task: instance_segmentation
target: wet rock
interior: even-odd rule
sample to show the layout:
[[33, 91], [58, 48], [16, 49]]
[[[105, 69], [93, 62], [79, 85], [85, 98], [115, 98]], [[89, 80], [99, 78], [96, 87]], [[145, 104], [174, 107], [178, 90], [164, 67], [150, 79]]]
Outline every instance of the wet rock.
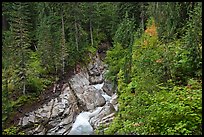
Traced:
[[65, 104], [62, 102], [57, 102], [57, 98], [55, 98], [55, 103], [53, 104], [52, 113], [51, 117], [55, 117], [63, 114], [63, 113], [65, 109]]
[[36, 122], [35, 121], [35, 116], [33, 115], [29, 115], [29, 120], [28, 121], [32, 123]]
[[93, 109], [99, 106], [103, 106], [105, 104], [105, 100], [103, 96], [98, 92], [97, 93], [97, 88], [96, 90], [93, 86], [89, 86], [88, 88], [87, 86], [87, 90], [86, 88], [83, 94], [77, 94], [77, 95], [81, 101], [85, 104], [86, 108], [89, 110]]
[[[33, 130], [26, 132], [28, 134], [33, 134], [40, 135], [49, 134], [60, 135], [64, 133], [65, 132], [69, 131], [76, 116], [79, 112], [80, 112], [76, 103], [77, 102], [75, 97], [68, 87], [63, 91], [58, 98], [52, 99], [49, 103], [45, 104], [40, 108], [32, 112], [27, 114], [28, 116], [29, 117], [24, 117], [20, 120], [19, 124], [23, 126], [28, 128], [33, 127]], [[37, 124], [39, 124], [38, 127], [34, 127]], [[34, 123], [31, 126], [30, 123]], [[30, 130], [28, 129], [24, 128], [26, 129], [24, 130]]]
[[103, 79], [102, 75], [98, 76], [93, 76], [89, 77], [90, 85], [99, 84], [103, 83], [104, 79]]
[[104, 105], [102, 109], [99, 114], [98, 114], [90, 119], [90, 122], [93, 127], [96, 128], [99, 126], [102, 121], [103, 118], [115, 112], [115, 110], [112, 104], [110, 103], [106, 103], [108, 104]]
[[88, 72], [87, 72], [84, 70], [81, 71], [81, 72], [75, 75], [73, 75], [75, 76], [70, 79], [70, 84], [71, 84], [73, 88], [77, 85], [79, 85], [83, 87], [83, 86], [88, 85], [89, 85], [89, 77]]
[[[60, 118], [56, 118], [53, 120], [51, 119], [48, 124], [52, 126], [53, 128], [57, 126], [59, 122], [60, 124], [61, 120]], [[51, 130], [51, 129], [50, 128], [50, 130]]]
[[38, 127], [34, 130], [33, 134], [35, 135], [39, 135], [44, 133], [45, 131], [44, 127], [42, 125], [38, 125]]
[[73, 118], [72, 120], [73, 116], [72, 118], [67, 117], [65, 120], [64, 118], [62, 122], [62, 119], [61, 122], [60, 122], [55, 126], [49, 130], [47, 131], [47, 135], [62, 135], [66, 132], [70, 131], [72, 124]]
[[112, 82], [106, 81], [105, 80], [103, 87], [102, 88], [104, 92], [105, 92], [110, 96], [114, 95], [113, 94], [113, 89], [114, 91], [113, 86], [111, 83]]
[[[110, 82], [106, 81], [104, 83], [104, 75], [106, 71], [106, 67], [98, 56], [93, 58], [93, 62], [89, 64], [88, 68], [81, 68], [80, 72], [76, 74], [63, 85], [62, 86], [62, 91], [60, 91], [58, 96], [42, 106], [42, 107], [29, 113], [24, 117], [20, 119], [19, 125], [25, 127], [26, 134], [37, 135], [63, 135], [74, 134], [79, 135], [83, 134], [85, 135], [89, 135], [93, 133], [93, 129], [98, 127], [101, 124], [109, 124], [114, 117], [115, 110], [117, 110], [117, 97], [115, 93], [114, 95], [113, 87]], [[81, 114], [82, 118], [78, 120], [79, 126], [73, 123], [77, 122], [76, 118]], [[81, 120], [81, 119], [85, 118], [85, 121]], [[85, 112], [80, 113], [82, 111], [89, 111]], [[74, 125], [77, 127], [73, 128]], [[46, 97], [49, 98], [49, 96]]]
[[96, 68], [93, 68], [88, 71], [89, 76], [100, 76], [100, 69]]
[[117, 96], [118, 98], [117, 94], [113, 94], [111, 99], [110, 102], [111, 104], [115, 105], [119, 102], [117, 102]]
[[45, 135], [46, 129], [44, 127], [41, 132], [40, 132], [35, 135]]
[[114, 118], [115, 113], [112, 113], [104, 117], [99, 121], [95, 127], [95, 128], [101, 126], [99, 125], [104, 125], [105, 127], [109, 125]]
[[77, 117], [75, 122], [72, 127], [72, 128], [69, 133], [69, 135], [88, 135], [93, 132], [93, 128], [88, 121], [90, 117], [90, 114], [92, 113], [88, 112], [84, 112], [80, 113]]
[[30, 123], [29, 121], [29, 117], [24, 117], [22, 120], [22, 126], [24, 126]]

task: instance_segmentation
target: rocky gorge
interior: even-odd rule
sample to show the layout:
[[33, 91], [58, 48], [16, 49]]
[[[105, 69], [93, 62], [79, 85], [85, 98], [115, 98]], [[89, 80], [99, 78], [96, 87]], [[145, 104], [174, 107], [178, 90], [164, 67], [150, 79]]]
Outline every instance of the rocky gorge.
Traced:
[[94, 130], [98, 128], [101, 124], [106, 125], [110, 123], [114, 117], [114, 115], [118, 108], [116, 89], [104, 76], [107, 71], [107, 67], [100, 58], [98, 52], [93, 58], [91, 62], [85, 67], [80, 68], [80, 71], [75, 74], [68, 80], [64, 83], [61, 91], [57, 91], [53, 88], [53, 92], [61, 92], [58, 96], [52, 99], [41, 107], [37, 109], [27, 113], [22, 117], [20, 119], [18, 124], [25, 133], [29, 135], [89, 135], [94, 134]]

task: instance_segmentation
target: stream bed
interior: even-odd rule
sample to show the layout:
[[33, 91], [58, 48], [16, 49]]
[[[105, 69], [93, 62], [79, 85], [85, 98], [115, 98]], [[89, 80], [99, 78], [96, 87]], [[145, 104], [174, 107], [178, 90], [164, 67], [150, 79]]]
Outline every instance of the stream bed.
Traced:
[[[89, 135], [94, 134], [94, 130], [98, 128], [100, 124], [109, 124], [114, 117], [115, 113], [118, 109], [117, 97], [116, 90], [110, 82], [104, 79], [105, 72], [107, 71], [106, 67], [97, 55], [93, 59], [91, 63], [86, 67], [81, 68], [80, 72], [74, 75], [64, 84], [62, 89], [58, 97], [52, 99], [41, 107], [31, 112], [25, 114], [20, 120], [18, 125], [26, 134], [31, 135]], [[52, 92], [55, 92], [54, 88]]]

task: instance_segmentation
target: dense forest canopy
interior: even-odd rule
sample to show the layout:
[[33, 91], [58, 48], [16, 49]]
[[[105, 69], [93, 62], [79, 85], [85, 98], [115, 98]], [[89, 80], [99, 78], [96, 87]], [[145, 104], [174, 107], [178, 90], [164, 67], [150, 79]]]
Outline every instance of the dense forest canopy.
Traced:
[[[112, 46], [106, 53], [105, 63], [108, 64], [108, 70], [107, 79], [111, 80], [118, 89], [119, 112], [112, 123], [105, 132], [105, 134], [129, 134], [135, 132], [139, 134], [202, 134], [202, 24], [202, 2], [2, 2], [2, 121], [3, 127], [21, 106], [26, 103], [34, 101], [46, 88], [60, 79], [78, 64], [85, 65], [90, 61], [89, 55], [97, 52], [102, 42], [109, 42]], [[12, 127], [4, 131], [5, 134], [16, 134]]]

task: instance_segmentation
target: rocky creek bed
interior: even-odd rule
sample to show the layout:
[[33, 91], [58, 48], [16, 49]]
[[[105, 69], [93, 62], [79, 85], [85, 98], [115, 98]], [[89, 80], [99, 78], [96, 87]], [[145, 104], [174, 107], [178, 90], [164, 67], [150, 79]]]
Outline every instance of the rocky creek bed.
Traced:
[[[110, 82], [104, 79], [104, 75], [107, 70], [106, 66], [100, 59], [98, 55], [96, 55], [86, 68], [81, 68], [80, 72], [74, 75], [68, 80], [63, 84], [63, 87], [58, 97], [52, 99], [48, 102], [44, 104], [39, 108], [33, 111], [28, 112], [24, 116], [20, 118], [18, 125], [26, 134], [31, 135], [90, 135], [94, 133], [94, 130], [98, 128], [100, 124], [109, 124], [114, 117], [114, 115], [118, 108], [116, 91], [113, 86]], [[55, 92], [54, 87], [52, 92]]]

